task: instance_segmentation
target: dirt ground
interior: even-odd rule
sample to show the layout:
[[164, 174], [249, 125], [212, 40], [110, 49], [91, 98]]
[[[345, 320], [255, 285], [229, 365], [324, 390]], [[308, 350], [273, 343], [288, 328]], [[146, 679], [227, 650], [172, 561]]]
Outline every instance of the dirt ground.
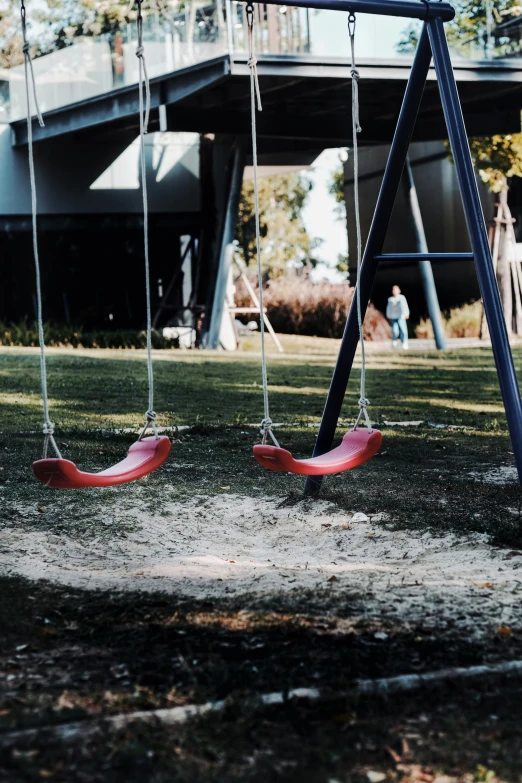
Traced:
[[[522, 555], [521, 499], [490, 353], [472, 348], [443, 354], [371, 354], [371, 392], [385, 442], [379, 456], [361, 468], [326, 481], [320, 501], [302, 500], [302, 478], [261, 472], [252, 457], [260, 392], [256, 357], [169, 353], [157, 358], [159, 408], [174, 441], [168, 463], [143, 482], [98, 492], [52, 493], [34, 482], [29, 466], [40, 446], [36, 354], [0, 350], [0, 417], [0, 782], [13, 783], [50, 779], [59, 783], [216, 781], [346, 783], [522, 783], [522, 678], [447, 685], [386, 698], [353, 696], [354, 681], [522, 659], [521, 577]], [[84, 468], [98, 470], [121, 458], [132, 441], [146, 391], [138, 352], [53, 352], [49, 362], [53, 409], [60, 424], [59, 445]], [[322, 340], [300, 352], [272, 358], [271, 381], [284, 444], [297, 454], [310, 454], [337, 347]], [[116, 729], [99, 722], [105, 717], [201, 703], [218, 699], [226, 702], [223, 712], [170, 727], [154, 721]], [[320, 700], [269, 706], [255, 702], [258, 695], [296, 688], [317, 688]], [[51, 727], [74, 721], [100, 729], [67, 741], [54, 735]]]
[[[276, 500], [247, 498], [226, 493], [212, 497], [201, 495], [181, 502], [161, 503], [154, 511], [143, 501], [131, 509], [132, 529], [123, 537], [113, 535], [114, 521], [109, 514], [103, 521], [105, 529], [88, 541], [69, 536], [14, 527], [0, 532], [0, 572], [88, 589], [161, 591], [196, 599], [216, 599], [245, 594], [262, 596], [328, 588], [341, 594], [354, 591], [362, 596], [363, 612], [370, 615], [389, 614], [401, 622], [432, 622], [438, 625], [457, 621], [465, 633], [491, 635], [500, 625], [510, 625], [517, 620], [522, 589], [522, 551], [493, 548], [486, 535], [477, 533], [432, 535], [431, 531], [409, 531], [386, 528], [386, 514], [347, 513], [328, 501], [306, 502], [288, 505]], [[37, 507], [19, 507], [20, 515], [37, 517], [41, 513]], [[497, 473], [489, 474], [485, 478], [494, 481]]]

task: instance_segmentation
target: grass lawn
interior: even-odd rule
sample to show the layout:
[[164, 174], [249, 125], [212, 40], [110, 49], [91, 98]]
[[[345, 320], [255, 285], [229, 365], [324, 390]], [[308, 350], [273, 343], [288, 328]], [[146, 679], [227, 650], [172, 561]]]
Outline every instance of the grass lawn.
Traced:
[[[491, 534], [496, 542], [522, 547], [522, 529], [517, 515], [504, 513], [506, 508], [519, 508], [520, 496], [517, 484], [480, 484], [472, 474], [514, 465], [493, 359], [488, 349], [472, 349], [442, 354], [386, 353], [371, 355], [367, 386], [373, 420], [379, 422], [385, 439], [381, 455], [360, 469], [326, 479], [322, 495], [356, 511], [363, 495], [369, 509], [385, 510], [399, 525], [432, 526], [436, 529], [470, 529]], [[263, 405], [258, 352], [247, 350], [239, 354], [168, 351], [157, 353], [155, 367], [157, 424], [166, 426], [189, 425], [193, 428], [174, 439], [169, 466], [148, 478], [149, 495], [172, 499], [202, 491], [210, 495], [226, 485], [232, 492], [299, 499], [303, 484], [301, 477], [261, 471], [253, 459], [250, 446], [257, 440]], [[48, 358], [51, 415], [62, 452], [84, 469], [102, 469], [122, 458], [134, 435], [116, 434], [113, 430], [140, 426], [147, 403], [146, 370], [143, 354], [130, 351], [51, 351]], [[10, 503], [28, 502], [45, 505], [49, 524], [88, 527], [95, 535], [99, 494], [86, 491], [65, 494], [48, 492], [34, 481], [29, 464], [41, 454], [41, 410], [37, 351], [30, 349], [0, 351], [0, 430], [5, 439], [0, 442], [4, 505], [0, 514], [9, 515]], [[284, 355], [271, 353], [269, 375], [272, 420], [285, 426], [279, 430], [281, 443], [296, 455], [310, 456], [338, 347], [338, 341], [286, 337]], [[116, 488], [103, 496], [104, 507], [130, 503], [143, 484]], [[356, 410], [358, 370], [354, 372], [341, 422], [348, 427]], [[382, 422], [424, 420], [421, 427], [388, 427]], [[518, 369], [522, 376], [522, 349], [514, 350]], [[464, 429], [440, 429], [429, 424], [455, 425]], [[67, 519], [62, 519], [62, 506], [66, 505]]]
[[[386, 700], [331, 697], [346, 691], [353, 680], [522, 657], [522, 632], [517, 628], [487, 638], [460, 633], [458, 621], [436, 628], [389, 614], [368, 616], [362, 595], [326, 590], [203, 600], [159, 593], [103, 593], [28, 581], [7, 573], [0, 577], [0, 781], [112, 781], [300, 781], [337, 782], [518, 783], [522, 782], [521, 682], [441, 688]], [[258, 345], [253, 337], [239, 354], [167, 351], [155, 355], [156, 399], [159, 426], [191, 426], [175, 435], [168, 464], [144, 481], [106, 491], [56, 492], [39, 486], [29, 467], [41, 451], [38, 354], [32, 349], [0, 349], [0, 517], [3, 529], [77, 540], [86, 548], [108, 536], [124, 539], [135, 523], [131, 512], [138, 503], [161, 513], [162, 504], [224, 494], [272, 500], [289, 507], [301, 500], [303, 480], [299, 477], [261, 471], [251, 454], [262, 412]], [[323, 496], [344, 511], [386, 512], [386, 530], [427, 531], [430, 535], [486, 533], [493, 550], [516, 555], [522, 547], [521, 498], [517, 481], [507, 480], [514, 463], [493, 361], [487, 348], [445, 352], [370, 353], [367, 385], [372, 419], [380, 423], [384, 439], [382, 452], [364, 467], [325, 480]], [[63, 454], [85, 469], [99, 470], [122, 458], [134, 435], [115, 431], [140, 426], [147, 403], [146, 368], [142, 351], [52, 350], [48, 359], [51, 416]], [[271, 413], [283, 445], [297, 455], [310, 455], [338, 349], [338, 341], [286, 337], [284, 355], [270, 351]], [[2, 746], [2, 732], [90, 717], [228, 698], [229, 706], [222, 716], [197, 719], [177, 728], [139, 725], [64, 744], [46, 734]], [[319, 685], [332, 696], [322, 704], [246, 709], [242, 700], [255, 693]], [[354, 420], [358, 372], [354, 372], [343, 413], [343, 424]], [[383, 422], [420, 421], [420, 427], [390, 426]], [[515, 348], [517, 370], [522, 378], [522, 349]]]

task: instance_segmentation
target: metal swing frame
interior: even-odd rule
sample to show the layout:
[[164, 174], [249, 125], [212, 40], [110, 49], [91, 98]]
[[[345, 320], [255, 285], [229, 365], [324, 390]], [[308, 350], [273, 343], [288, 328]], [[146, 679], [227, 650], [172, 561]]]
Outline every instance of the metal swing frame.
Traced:
[[[444, 116], [458, 179], [473, 256], [491, 339], [493, 352], [519, 478], [522, 486], [522, 403], [488, 240], [487, 232], [450, 56], [443, 23], [454, 18], [455, 12], [450, 3], [430, 0], [291, 0], [295, 6], [352, 13], [367, 13], [423, 20], [422, 30], [402, 104], [364, 252], [359, 282], [363, 317], [366, 311], [379, 262], [393, 258], [382, 252], [396, 195], [398, 191], [432, 58], [438, 82]], [[357, 315], [354, 295], [322, 418], [313, 456], [322, 455], [331, 449], [359, 339]], [[314, 495], [319, 492], [323, 476], [308, 477], [305, 487], [305, 495]], [[432, 257], [453, 259], [455, 254], [407, 254], [407, 258], [422, 261]], [[284, 5], [278, 0], [267, 0], [269, 4]]]

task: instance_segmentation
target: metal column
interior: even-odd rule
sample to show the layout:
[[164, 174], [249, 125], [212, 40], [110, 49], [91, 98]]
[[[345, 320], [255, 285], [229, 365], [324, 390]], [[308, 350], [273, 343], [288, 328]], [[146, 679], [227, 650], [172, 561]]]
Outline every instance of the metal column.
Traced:
[[[418, 262], [418, 266], [421, 276], [430, 319], [432, 324], [436, 346], [440, 350], [444, 350], [446, 346], [444, 331], [431, 262], [427, 258]], [[411, 211], [414, 225], [417, 254], [428, 254], [428, 249], [421, 212], [409, 157], [407, 156], [404, 172], [407, 196]]]
[[209, 327], [204, 344], [204, 348], [215, 349], [219, 348], [219, 337], [224, 308], [227, 284], [232, 257], [227, 248], [233, 241], [235, 233], [245, 162], [245, 149], [242, 144], [238, 144], [235, 149], [223, 230], [220, 246], [220, 257], [215, 286]]

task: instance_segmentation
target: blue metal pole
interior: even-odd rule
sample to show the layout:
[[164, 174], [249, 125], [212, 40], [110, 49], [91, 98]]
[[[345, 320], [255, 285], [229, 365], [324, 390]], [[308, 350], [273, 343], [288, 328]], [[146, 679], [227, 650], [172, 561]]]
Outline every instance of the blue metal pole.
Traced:
[[[426, 25], [424, 25], [421, 34], [391, 147], [362, 262], [360, 280], [362, 316], [365, 314], [378, 265], [375, 257], [381, 253], [400, 182], [431, 61], [431, 50]], [[356, 303], [356, 296], [354, 295], [332, 379], [313, 455], [317, 456], [325, 453], [331, 448], [343, 402], [359, 338]], [[305, 495], [318, 494], [323, 477], [308, 477], [305, 487]]]
[[522, 485], [522, 404], [499, 293], [491, 256], [484, 219], [460, 104], [443, 25], [439, 19], [432, 19], [428, 26], [435, 67], [438, 80], [444, 114], [456, 169], [481, 292], [490, 333], [493, 351], [519, 478]]
[[[444, 350], [446, 346], [444, 330], [433, 272], [430, 262], [425, 256], [418, 264], [429, 314], [433, 329], [436, 347], [440, 350]], [[406, 194], [410, 208], [414, 226], [417, 252], [423, 254], [428, 254], [428, 249], [420, 207], [410, 161], [408, 155], [404, 170]]]

